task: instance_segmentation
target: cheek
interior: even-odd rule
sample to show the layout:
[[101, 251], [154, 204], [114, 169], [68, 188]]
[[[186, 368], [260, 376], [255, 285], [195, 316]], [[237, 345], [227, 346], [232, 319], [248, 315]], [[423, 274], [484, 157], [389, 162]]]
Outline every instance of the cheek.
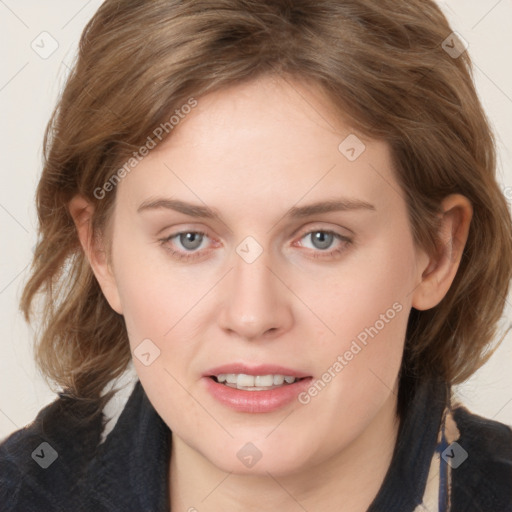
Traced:
[[411, 293], [415, 285], [415, 255], [412, 241], [406, 237], [400, 248], [388, 241], [391, 237], [383, 236], [366, 247], [353, 252], [340, 266], [338, 270], [323, 270], [317, 274], [316, 287], [312, 287], [312, 281], [303, 281], [298, 293], [307, 301], [314, 313], [323, 320], [329, 329], [322, 338], [322, 346], [326, 348], [333, 344], [333, 340], [340, 340], [335, 349], [348, 348], [352, 340], [359, 339], [364, 343], [365, 339], [384, 338], [397, 341], [400, 346], [404, 336], [408, 315], [398, 313], [410, 310], [411, 300]]
[[[173, 377], [180, 382], [187, 382], [194, 377], [195, 367], [193, 363], [197, 358], [200, 347], [198, 329], [202, 323], [198, 316], [205, 304], [204, 297], [211, 285], [213, 277], [205, 272], [201, 274], [174, 267], [167, 261], [163, 250], [142, 242], [127, 244], [123, 247], [130, 247], [129, 251], [117, 251], [117, 258], [114, 262], [116, 278], [135, 368], [143, 385], [147, 389], [152, 400], [156, 400], [161, 393], [170, 386], [179, 389]], [[169, 393], [162, 401], [169, 401]], [[118, 247], [124, 246], [120, 238]], [[141, 355], [150, 353], [149, 358]]]
[[168, 331], [177, 320], [172, 313], [177, 310], [178, 296], [170, 294], [161, 281], [155, 286], [152, 279], [153, 276], [148, 276], [147, 272], [136, 271], [125, 275], [120, 275], [118, 280], [124, 317], [132, 347], [139, 339], [150, 338], [160, 345]]
[[329, 328], [317, 341], [317, 352], [320, 383], [316, 387], [322, 391], [311, 390], [313, 395], [325, 394], [326, 399], [338, 404], [343, 411], [352, 411], [353, 417], [362, 421], [384, 402], [394, 388], [401, 363], [408, 317], [411, 306], [411, 291], [414, 287], [414, 252], [412, 243], [402, 245], [399, 250], [384, 238], [382, 243], [373, 245], [371, 250], [359, 252], [350, 265], [335, 278], [329, 280], [329, 293], [319, 294], [315, 297], [308, 296], [309, 304], [316, 304], [318, 315], [324, 319]]
[[191, 331], [187, 313], [192, 313], [198, 291], [186, 286], [183, 279], [173, 277], [169, 271], [158, 265], [139, 265], [137, 255], [133, 253], [124, 255], [118, 267], [116, 275], [134, 366], [140, 380], [150, 400], [167, 423], [173, 428], [177, 427], [170, 412], [190, 408], [187, 416], [187, 422], [199, 421], [198, 411], [190, 407], [189, 396], [183, 390], [192, 377], [192, 364], [197, 356], [198, 346]]
[[163, 342], [167, 334], [193, 306], [199, 296], [201, 286], [192, 284], [202, 282], [190, 275], [186, 275], [178, 269], [173, 269], [167, 260], [164, 249], [137, 236], [122, 236], [130, 230], [120, 228], [114, 255], [114, 264], [116, 281], [131, 345], [144, 338], [155, 338], [155, 342]]

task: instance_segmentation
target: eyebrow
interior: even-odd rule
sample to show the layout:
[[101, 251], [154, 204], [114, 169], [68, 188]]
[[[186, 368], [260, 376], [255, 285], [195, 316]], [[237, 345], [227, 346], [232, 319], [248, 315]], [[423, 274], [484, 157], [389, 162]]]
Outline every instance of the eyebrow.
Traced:
[[[283, 217], [297, 218], [301, 218], [319, 214], [337, 211], [365, 210], [376, 211], [376, 207], [365, 201], [354, 199], [339, 199], [335, 200], [322, 201], [299, 207], [295, 206], [289, 209]], [[176, 211], [192, 217], [201, 218], [220, 218], [219, 212], [215, 209], [209, 207], [189, 203], [180, 200], [163, 198], [158, 198], [145, 201], [136, 209], [138, 213], [149, 210], [168, 209]]]

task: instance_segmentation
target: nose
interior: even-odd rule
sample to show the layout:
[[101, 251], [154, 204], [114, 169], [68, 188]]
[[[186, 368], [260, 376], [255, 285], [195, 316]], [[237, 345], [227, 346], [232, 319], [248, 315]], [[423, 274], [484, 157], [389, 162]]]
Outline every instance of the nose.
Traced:
[[224, 290], [225, 296], [219, 318], [219, 326], [231, 335], [236, 334], [239, 338], [251, 341], [274, 338], [280, 335], [289, 329], [293, 320], [291, 299], [292, 295], [280, 278], [277, 271], [272, 268], [268, 251], [264, 251], [255, 261], [249, 263], [237, 255], [234, 259], [234, 267], [227, 277]]

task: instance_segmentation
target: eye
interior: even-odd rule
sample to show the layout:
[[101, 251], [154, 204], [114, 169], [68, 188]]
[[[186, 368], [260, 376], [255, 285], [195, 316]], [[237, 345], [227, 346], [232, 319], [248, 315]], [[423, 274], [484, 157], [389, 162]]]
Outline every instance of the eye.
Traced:
[[[347, 249], [350, 244], [352, 244], [352, 240], [345, 236], [330, 230], [323, 230], [317, 229], [304, 234], [300, 239], [301, 241], [309, 239], [313, 250], [312, 257], [315, 258], [324, 258], [334, 256], [340, 254]], [[304, 242], [300, 242], [300, 246], [304, 246]]]
[[335, 234], [331, 232], [321, 231], [315, 231], [307, 234], [304, 238], [309, 237], [314, 247], [321, 250], [325, 250], [329, 248], [332, 244], [335, 239]]
[[[209, 240], [213, 245], [217, 244], [204, 232], [200, 231], [181, 231], [159, 240], [164, 249], [169, 252], [173, 258], [183, 261], [187, 261], [204, 256], [211, 251], [206, 248]], [[318, 229], [307, 232], [299, 238], [300, 242], [292, 245], [298, 245], [302, 247], [308, 247], [301, 241], [309, 238], [311, 242], [311, 257], [316, 258], [329, 258], [340, 254], [345, 251], [352, 242], [350, 238], [330, 230], [324, 230]], [[335, 242], [338, 242], [332, 250], [331, 248]]]
[[192, 251], [199, 249], [203, 240], [206, 235], [202, 233], [196, 232], [184, 232], [176, 235], [171, 238], [176, 238], [182, 246], [187, 250]]
[[202, 245], [204, 241], [210, 239], [206, 233], [198, 231], [184, 231], [173, 234], [165, 238], [158, 240], [166, 250], [170, 252], [172, 256], [180, 260], [187, 260], [201, 256], [204, 251], [199, 251], [204, 248]]

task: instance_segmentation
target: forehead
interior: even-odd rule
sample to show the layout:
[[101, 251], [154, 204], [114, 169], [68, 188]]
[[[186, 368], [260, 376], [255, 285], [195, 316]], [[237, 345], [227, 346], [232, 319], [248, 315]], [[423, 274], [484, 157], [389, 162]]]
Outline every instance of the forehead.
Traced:
[[348, 124], [335, 114], [333, 107], [319, 89], [304, 83], [266, 78], [220, 90], [197, 99], [197, 106], [182, 118], [169, 136], [154, 148], [120, 184], [121, 202], [135, 209], [146, 199], [159, 195], [173, 196], [197, 203], [206, 202], [212, 207], [227, 211], [231, 205], [241, 206], [241, 197], [245, 211], [272, 210], [276, 213], [285, 206], [339, 196], [383, 204], [402, 196], [394, 177], [389, 148], [384, 142], [372, 140], [354, 132]]

